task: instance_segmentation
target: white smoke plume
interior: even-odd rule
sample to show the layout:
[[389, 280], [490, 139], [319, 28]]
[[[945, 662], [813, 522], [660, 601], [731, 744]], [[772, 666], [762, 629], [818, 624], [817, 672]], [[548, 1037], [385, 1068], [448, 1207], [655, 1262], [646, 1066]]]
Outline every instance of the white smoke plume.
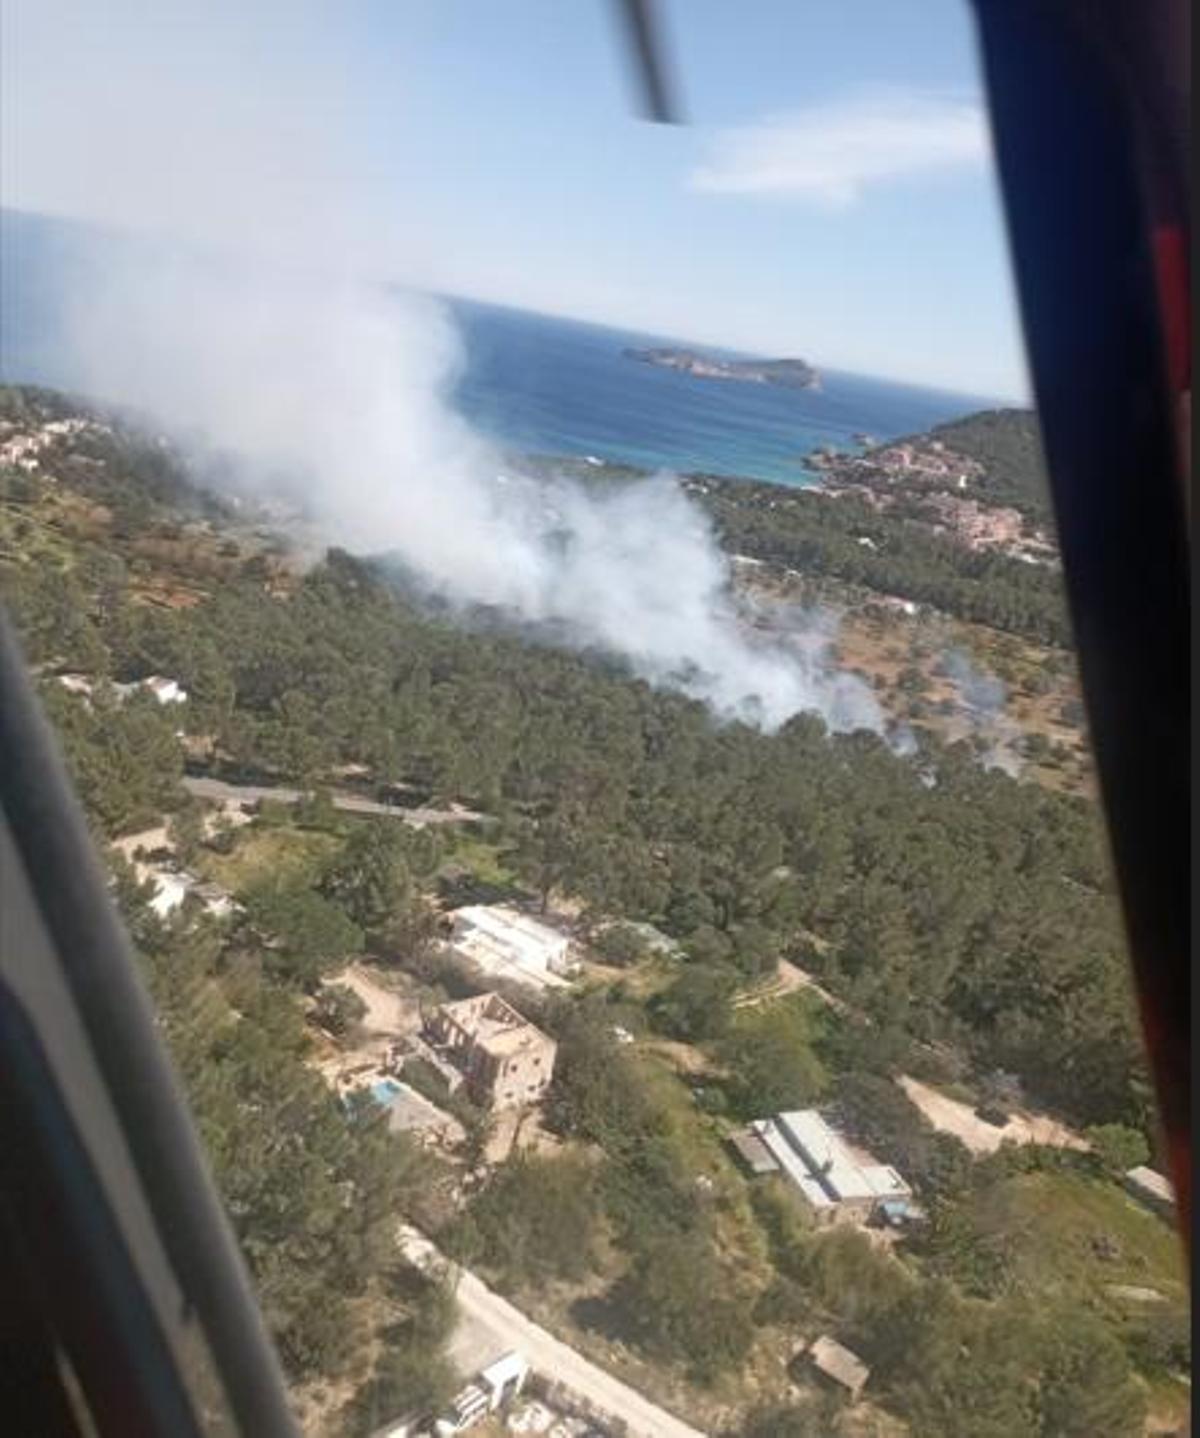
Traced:
[[1019, 776], [1023, 767], [1019, 752], [1022, 731], [1014, 719], [1006, 712], [1007, 688], [1004, 681], [985, 667], [978, 664], [963, 650], [953, 647], [946, 650], [940, 661], [943, 672], [957, 685], [962, 707], [962, 726], [965, 733], [979, 737], [986, 745], [980, 756], [984, 767], [1000, 769], [1014, 778]]
[[[405, 206], [404, 166], [423, 162], [419, 74], [399, 39], [386, 58], [389, 93], [396, 97], [384, 148], [378, 120], [355, 81], [367, 59], [345, 11], [304, 0], [263, 3], [114, 0], [100, 7], [77, 0], [10, 0], [3, 8], [2, 166], [5, 204], [107, 224], [143, 237], [124, 259], [114, 245], [58, 299], [66, 322], [61, 382], [89, 396], [134, 407], [195, 446], [231, 454], [262, 493], [282, 478], [303, 494], [324, 538], [359, 553], [395, 552], [427, 588], [457, 605], [488, 604], [561, 633], [568, 642], [623, 653], [637, 674], [706, 699], [718, 713], [774, 726], [798, 710], [817, 710], [836, 729], [883, 726], [869, 687], [829, 670], [821, 648], [763, 639], [741, 624], [728, 588], [728, 567], [702, 513], [668, 476], [601, 494], [560, 478], [547, 486], [497, 480], [501, 459], [453, 411], [447, 397], [462, 356], [449, 314], [434, 302], [385, 290], [374, 282], [399, 272], [422, 274], [423, 252], [445, 240]], [[479, 219], [502, 249], [504, 233], [481, 196]], [[195, 256], [239, 253], [237, 263]]]
[[323, 537], [358, 553], [394, 552], [428, 590], [457, 606], [489, 604], [523, 621], [551, 625], [569, 642], [623, 654], [639, 676], [701, 697], [719, 714], [775, 727], [798, 710], [818, 711], [832, 729], [882, 728], [882, 716], [868, 685], [827, 665], [828, 625], [815, 624], [798, 634], [766, 640], [741, 623], [731, 595], [729, 569], [704, 513], [669, 475], [609, 488], [588, 487], [563, 476], [540, 482], [507, 473], [500, 455], [455, 413], [447, 397], [462, 359], [456, 330], [444, 306], [419, 296], [390, 294], [375, 286], [143, 251], [125, 266], [111, 260], [68, 308], [68, 382], [83, 393], [144, 411], [176, 436], [231, 456], [262, 497], [281, 478], [301, 494]]

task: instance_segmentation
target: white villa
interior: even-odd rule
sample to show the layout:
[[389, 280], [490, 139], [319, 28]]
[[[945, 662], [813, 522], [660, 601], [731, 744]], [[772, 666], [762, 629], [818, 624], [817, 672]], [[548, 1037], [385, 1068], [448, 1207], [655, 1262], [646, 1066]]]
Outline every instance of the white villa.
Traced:
[[454, 912], [451, 949], [489, 974], [534, 982], [541, 985], [552, 984], [577, 971], [578, 963], [573, 954], [570, 938], [556, 929], [535, 920], [509, 906], [466, 906]]

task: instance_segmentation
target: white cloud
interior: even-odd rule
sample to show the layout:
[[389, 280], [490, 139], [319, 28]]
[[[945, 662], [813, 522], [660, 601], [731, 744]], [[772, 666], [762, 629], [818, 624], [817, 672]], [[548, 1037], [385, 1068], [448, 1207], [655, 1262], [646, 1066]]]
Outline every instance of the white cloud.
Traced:
[[856, 203], [868, 186], [925, 175], [983, 168], [989, 155], [989, 139], [981, 104], [975, 99], [916, 92], [879, 92], [831, 102], [718, 133], [707, 162], [691, 173], [689, 186], [698, 191], [790, 197], [835, 210]]

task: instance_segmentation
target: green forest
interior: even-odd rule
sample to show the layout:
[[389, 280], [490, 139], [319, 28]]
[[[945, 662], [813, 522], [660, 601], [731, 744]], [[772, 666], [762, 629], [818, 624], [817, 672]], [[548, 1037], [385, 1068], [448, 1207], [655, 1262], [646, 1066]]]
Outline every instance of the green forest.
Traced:
[[[832, 499], [808, 489], [789, 489], [748, 481], [725, 481], [704, 477], [688, 481], [692, 493], [703, 487], [703, 501], [712, 514], [722, 543], [730, 551], [810, 575], [826, 575], [872, 590], [932, 606], [956, 617], [1049, 644], [1068, 647], [1071, 633], [1059, 574], [1048, 567], [1030, 565], [996, 551], [972, 551], [922, 525], [877, 509], [851, 494]], [[871, 547], [858, 542], [870, 538]]]
[[[981, 768], [969, 747], [922, 737], [917, 755], [901, 758], [870, 732], [836, 735], [805, 714], [772, 733], [716, 721], [701, 704], [636, 680], [612, 657], [578, 655], [452, 621], [415, 603], [385, 566], [333, 550], [302, 572], [286, 564], [285, 546], [196, 488], [170, 452], [117, 425], [110, 435], [77, 435], [36, 472], [0, 471], [0, 585], [100, 843], [170, 817], [180, 847], [238, 853], [237, 835], [201, 840], [183, 772], [286, 781], [313, 796], [291, 816], [263, 812], [252, 827], [303, 836], [304, 863], [241, 888], [238, 919], [156, 921], [131, 873], [114, 860], [120, 898], [227, 1204], [290, 1375], [302, 1386], [356, 1375], [338, 1432], [363, 1433], [388, 1410], [441, 1402], [454, 1379], [442, 1353], [452, 1314], [446, 1294], [390, 1261], [390, 1219], [402, 1211], [437, 1226], [444, 1245], [515, 1292], [604, 1274], [610, 1283], [583, 1326], [616, 1326], [638, 1351], [697, 1380], [738, 1371], [758, 1334], [821, 1321], [868, 1357], [887, 1402], [923, 1438], [1137, 1434], [1145, 1399], [1132, 1377], [1178, 1366], [1179, 1303], [1160, 1326], [1125, 1322], [1072, 1271], [1059, 1286], [1069, 1313], [1046, 1304], [1027, 1212], [1043, 1189], [1114, 1192], [1099, 1159], [1033, 1149], [973, 1163], [958, 1141], [934, 1134], [889, 1077], [900, 1070], [946, 1085], [1006, 1072], [1030, 1100], [1147, 1155], [1154, 1142], [1152, 1107], [1099, 815], [1094, 804]], [[591, 934], [609, 969], [628, 974], [535, 1011], [561, 1046], [546, 1122], [567, 1146], [560, 1156], [510, 1158], [464, 1210], [434, 1214], [438, 1163], [387, 1132], [369, 1103], [343, 1110], [308, 1064], [312, 999], [326, 976], [355, 952], [448, 986], [432, 952], [434, 902], [470, 863], [472, 849], [489, 857], [488, 882], [548, 905], [569, 896]], [[706, 496], [727, 548], [922, 599], [1013, 632], [1062, 638], [1061, 595], [1032, 566], [962, 556], [868, 512], [748, 484]], [[904, 1261], [851, 1234], [816, 1237], [782, 1193], [738, 1180], [717, 1140], [727, 1121], [821, 1099], [886, 1160], [905, 1164], [932, 1220]], [[334, 815], [324, 792], [353, 766], [371, 795], [395, 786], [483, 814], [455, 841]], [[744, 1009], [734, 999], [768, 980], [781, 956], [797, 962], [848, 1007], [841, 1017], [804, 999]], [[693, 1093], [644, 1054], [614, 1044], [612, 1023], [700, 1049], [713, 1076]], [[828, 1415], [793, 1406], [748, 1418], [747, 1434], [828, 1432]], [[190, 695], [182, 714], [111, 687], [158, 673], [180, 680]], [[79, 407], [35, 391], [0, 394], [0, 417], [37, 422]], [[648, 922], [676, 942], [679, 957], [648, 961], [632, 923]], [[87, 705], [55, 681], [66, 670], [98, 680]], [[332, 1031], [355, 1021], [327, 992], [316, 1018]], [[879, 532], [878, 555], [852, 543], [852, 534]]]
[[[465, 800], [491, 816], [523, 878], [544, 898], [561, 889], [601, 914], [651, 921], [681, 942], [692, 959], [755, 977], [782, 955], [798, 959], [877, 1021], [886, 1037], [934, 1040], [982, 1065], [1017, 1070], [1032, 1094], [1083, 1121], [1143, 1121], [1146, 1087], [1101, 833], [1093, 806], [980, 768], [967, 748], [927, 743], [918, 763], [895, 755], [873, 734], [829, 735], [817, 718], [799, 715], [771, 736], [741, 725], [716, 726], [701, 704], [651, 688], [608, 665], [494, 634], [474, 634], [418, 612], [373, 568], [336, 552], [305, 575], [287, 601], [265, 602], [263, 584], [250, 574], [225, 582], [205, 603], [175, 611], [128, 602], [113, 585], [100, 604], [83, 577], [23, 568], [6, 576], [6, 598], [28, 639], [31, 659], [106, 670], [120, 680], [167, 672], [189, 689], [188, 728], [215, 739], [214, 768], [225, 776], [277, 775], [314, 788], [343, 763], [366, 764], [381, 783], [408, 781], [440, 798]], [[87, 803], [110, 835], [166, 807], [184, 759], [154, 701], [86, 709], [53, 692], [50, 701]]]

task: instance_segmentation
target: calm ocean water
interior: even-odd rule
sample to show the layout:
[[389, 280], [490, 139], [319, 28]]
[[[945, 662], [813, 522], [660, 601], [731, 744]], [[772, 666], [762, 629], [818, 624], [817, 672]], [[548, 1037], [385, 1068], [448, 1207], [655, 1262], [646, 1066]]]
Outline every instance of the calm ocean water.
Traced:
[[[916, 431], [990, 405], [987, 400], [902, 385], [841, 372], [822, 370], [823, 389], [796, 391], [762, 385], [704, 380], [623, 358], [624, 347], [686, 343], [486, 305], [451, 301], [465, 340], [467, 360], [454, 400], [472, 424], [516, 451], [596, 457], [615, 463], [754, 478], [787, 484], [805, 484], [814, 477], [803, 467], [803, 456], [819, 445], [853, 448], [852, 436], [862, 431], [880, 441]], [[820, 368], [820, 356], [802, 355]]]
[[[624, 347], [687, 343], [666, 337], [636, 334], [479, 303], [449, 300], [465, 340], [466, 364], [454, 399], [468, 420], [510, 449], [543, 454], [589, 455], [642, 468], [708, 472], [798, 485], [811, 481], [802, 458], [822, 443], [848, 448], [859, 431], [882, 440], [922, 429], [987, 405], [987, 401], [822, 369], [820, 355], [798, 351], [823, 371], [822, 391], [799, 391], [751, 384], [702, 380], [623, 358]], [[82, 225], [0, 210], [0, 378], [64, 385], [64, 347], [58, 324], [61, 296], [93, 288], [111, 260], [129, 261], [139, 242]]]

